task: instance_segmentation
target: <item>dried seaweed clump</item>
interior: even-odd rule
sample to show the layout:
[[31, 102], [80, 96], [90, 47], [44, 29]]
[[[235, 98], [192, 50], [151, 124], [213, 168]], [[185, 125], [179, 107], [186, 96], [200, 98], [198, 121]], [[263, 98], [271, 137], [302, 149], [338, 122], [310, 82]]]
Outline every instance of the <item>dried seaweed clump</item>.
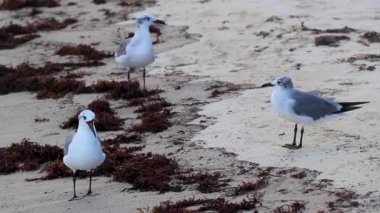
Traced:
[[129, 130], [129, 132], [136, 132], [141, 133], [150, 132], [155, 133], [163, 131], [167, 129], [171, 126], [169, 119], [170, 114], [171, 114], [169, 110], [165, 110], [162, 112], [154, 112], [144, 113], [142, 117], [138, 117], [141, 118], [141, 122], [137, 125], [133, 125]]
[[177, 173], [178, 165], [174, 159], [168, 158], [164, 155], [148, 153], [146, 154], [135, 154], [133, 152], [142, 150], [143, 146], [131, 147], [128, 148], [119, 146], [117, 143], [113, 145], [105, 145], [103, 150], [107, 156], [105, 162], [94, 171], [94, 175], [112, 176], [115, 181], [122, 182], [128, 182], [132, 184], [134, 189], [138, 189], [142, 191], [153, 190], [164, 192], [175, 189], [175, 187], [170, 184], [172, 177]]
[[32, 8], [41, 7], [55, 7], [60, 6], [59, 1], [55, 0], [3, 0], [1, 5], [0, 6], [0, 10], [16, 10], [28, 7], [34, 7]]
[[112, 57], [113, 55], [111, 52], [99, 51], [92, 47], [88, 45], [84, 45], [80, 44], [81, 45], [73, 46], [62, 46], [60, 49], [56, 51], [56, 55], [57, 54], [61, 56], [68, 55], [81, 55], [86, 60], [100, 60], [103, 58], [108, 57]]
[[244, 182], [238, 186], [238, 187], [234, 189], [233, 194], [233, 195], [237, 196], [238, 195], [246, 194], [247, 192], [254, 191], [264, 188], [268, 183], [266, 179], [265, 178], [261, 178], [254, 182]]
[[359, 54], [357, 55], [356, 55], [349, 57], [346, 61], [350, 63], [353, 63], [359, 60], [362, 60], [372, 62], [380, 61], [380, 54]]
[[136, 154], [129, 159], [116, 168], [116, 170], [113, 174], [115, 181], [122, 182], [128, 182], [132, 184], [134, 189], [140, 189], [141, 191], [156, 190], [161, 192], [165, 192], [171, 190], [176, 190], [177, 187], [171, 186], [170, 183], [172, 177], [176, 172], [178, 168], [178, 165], [174, 159], [167, 158], [166, 156], [157, 154]]
[[150, 132], [155, 133], [163, 131], [167, 129], [171, 126], [169, 119], [172, 113], [166, 108], [172, 105], [164, 99], [157, 95], [155, 96], [144, 99], [140, 99], [132, 104], [130, 105], [139, 105], [138, 109], [134, 112], [141, 114], [137, 117], [142, 120], [140, 123], [132, 126], [129, 130], [129, 132], [136, 132], [141, 133]]
[[31, 91], [38, 91], [42, 87], [38, 84], [42, 77], [55, 72], [60, 71], [60, 67], [54, 67], [48, 64], [43, 67], [37, 68], [30, 66], [29, 64], [23, 63], [14, 68], [7, 67], [3, 66], [0, 67], [0, 94], [6, 94], [10, 92]]
[[77, 22], [77, 20], [70, 18], [66, 19], [61, 22], [53, 18], [47, 19], [40, 20], [35, 23], [31, 24], [27, 24], [26, 26], [22, 26], [17, 24], [10, 23], [9, 25], [1, 27], [0, 30], [0, 49], [12, 49], [35, 38], [40, 37], [40, 35], [36, 34], [39, 30], [47, 31], [50, 30], [55, 30], [64, 28], [69, 25]]
[[339, 43], [338, 42], [342, 40], [349, 40], [351, 39], [347, 36], [343, 35], [322, 35], [324, 36], [319, 36], [315, 38], [315, 46], [320, 46], [324, 45], [325, 46], [338, 47], [339, 45]]
[[[193, 198], [187, 199], [173, 203], [174, 202], [168, 201], [162, 202], [160, 205], [153, 208], [153, 213], [166, 213], [189, 212], [202, 212], [215, 211], [221, 213], [234, 213], [244, 211], [255, 210], [259, 206], [261, 206], [261, 202], [259, 198], [255, 197], [251, 197], [243, 200], [239, 202], [232, 202], [228, 201], [224, 198], [210, 199], [197, 199]], [[188, 210], [189, 207], [191, 207], [191, 210]]]
[[368, 40], [368, 42], [373, 43], [379, 43], [380, 41], [380, 33], [373, 31], [369, 32], [367, 32], [360, 36], [362, 38]]
[[107, 139], [103, 141], [103, 144], [106, 145], [125, 144], [136, 143], [140, 143], [142, 140], [140, 135], [136, 134], [131, 134], [124, 133], [120, 134], [111, 139]]
[[40, 20], [35, 23], [31, 24], [28, 26], [36, 31], [49, 31], [62, 29], [67, 27], [67, 26], [78, 22], [78, 20], [73, 18], [69, 18], [62, 20], [64, 21], [59, 21], [54, 18], [47, 18], [49, 19], [44, 19]]
[[20, 45], [36, 38], [40, 37], [40, 35], [36, 34], [34, 34], [35, 32], [36, 31], [29, 27], [24, 27], [17, 24], [14, 24], [10, 23], [9, 25], [1, 27], [0, 30], [0, 50], [3, 49], [12, 49]]
[[[50, 180], [65, 177], [71, 177], [72, 175], [72, 171], [64, 164], [62, 159], [58, 159], [60, 160], [49, 161], [41, 170], [41, 172], [45, 172], [46, 173], [44, 176], [36, 178], [26, 179], [26, 181], [48, 180]], [[85, 172], [78, 172], [77, 176], [80, 177], [84, 177]]]
[[253, 85], [249, 84], [234, 84], [230, 83], [218, 82], [218, 83], [209, 87], [204, 90], [207, 91], [211, 91], [212, 89], [211, 95], [207, 98], [214, 98], [224, 94], [241, 90], [246, 89], [251, 89], [255, 88]]
[[120, 5], [123, 6], [131, 6], [138, 7], [143, 6], [142, 3], [142, 1], [136, 0], [120, 0]]
[[137, 113], [144, 113], [159, 112], [163, 111], [166, 107], [168, 107], [172, 106], [172, 104], [168, 102], [163, 98], [158, 95], [157, 95], [150, 97], [141, 101], [137, 110], [134, 111]]
[[307, 175], [305, 171], [302, 171], [298, 172], [294, 174], [290, 175], [290, 177], [298, 179], [302, 179], [306, 177]]
[[138, 81], [115, 81], [99, 80], [94, 84], [90, 86], [89, 87], [89, 91], [96, 93], [106, 92], [106, 98], [115, 99], [115, 100], [119, 99], [123, 99], [127, 100], [131, 99], [142, 98], [157, 94], [163, 91], [158, 89], [148, 90], [142, 90]]
[[45, 145], [40, 145], [36, 143], [31, 142], [27, 139], [23, 139], [20, 143], [14, 143], [8, 147], [4, 147], [0, 148], [0, 174], [7, 174], [12, 173], [18, 171], [29, 171], [38, 169], [43, 164], [47, 162], [62, 159], [63, 155], [63, 150], [57, 146]]
[[92, 2], [95, 4], [105, 4], [106, 2], [106, 0], [93, 0]]
[[180, 175], [179, 174], [178, 179], [182, 181], [183, 184], [197, 184], [197, 190], [203, 193], [211, 193], [220, 191], [221, 187], [225, 186], [228, 184], [225, 182], [220, 181], [221, 175], [219, 172], [215, 172], [211, 174], [206, 172], [207, 173], [200, 173], [188, 175], [188, 176], [184, 175]]
[[49, 19], [43, 19], [36, 22], [32, 24], [28, 23], [25, 27], [18, 24], [11, 23], [8, 25], [0, 28], [0, 49], [12, 49], [20, 45], [41, 36], [36, 33], [39, 31], [47, 31], [61, 29], [78, 21], [75, 19], [69, 18], [62, 21], [59, 21], [53, 18]]
[[303, 212], [301, 211], [305, 209], [305, 204], [301, 202], [296, 201], [290, 204], [286, 204], [276, 208], [276, 209], [273, 210], [273, 212], [278, 213], [284, 213]]
[[59, 78], [52, 77], [52, 75], [61, 71], [65, 68], [59, 64], [52, 63], [48, 62], [44, 66], [40, 67], [34, 67], [28, 64], [24, 63], [19, 65], [14, 68], [0, 66], [0, 94], [7, 94], [11, 92], [17, 92], [26, 91], [37, 92], [37, 98], [41, 99], [48, 98], [57, 98], [61, 97], [70, 92], [75, 93], [84, 93], [87, 89], [83, 81], [78, 81], [73, 78], [77, 76], [69, 75], [58, 77]]
[[[88, 109], [93, 110], [96, 115], [97, 122], [96, 123], [96, 129], [99, 131], [113, 131], [123, 129], [120, 127], [124, 124], [123, 120], [116, 116], [115, 117], [115, 113], [110, 107], [110, 103], [107, 101], [98, 99], [93, 101], [88, 105]], [[69, 118], [60, 125], [60, 127], [64, 129], [71, 128], [76, 128], [78, 123], [78, 116], [80, 112], [79, 110], [78, 112]]]
[[62, 97], [66, 94], [68, 93], [72, 93], [76, 94], [81, 93], [84, 91], [86, 91], [86, 87], [83, 81], [79, 81], [72, 78], [65, 76], [63, 76], [57, 79], [52, 77], [42, 78], [35, 78], [33, 79], [37, 89], [39, 90], [37, 94], [37, 98], [40, 99], [44, 99], [51, 98], [56, 99]]

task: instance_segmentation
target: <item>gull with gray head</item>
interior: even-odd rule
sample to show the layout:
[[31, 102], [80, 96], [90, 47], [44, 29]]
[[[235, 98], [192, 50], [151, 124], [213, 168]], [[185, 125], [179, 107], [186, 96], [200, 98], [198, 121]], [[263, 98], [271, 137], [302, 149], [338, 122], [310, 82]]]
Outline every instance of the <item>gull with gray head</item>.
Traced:
[[84, 170], [89, 171], [90, 175], [89, 189], [88, 190], [87, 195], [92, 194], [91, 188], [92, 176], [92, 170], [103, 163], [105, 159], [105, 155], [102, 150], [99, 139], [97, 135], [96, 129], [94, 124], [95, 120], [95, 114], [90, 110], [84, 110], [79, 114], [78, 118], [79, 122], [77, 131], [74, 135], [67, 138], [64, 150], [64, 156], [63, 161], [66, 166], [70, 168], [73, 172], [73, 186], [74, 192], [73, 196], [70, 201], [77, 198], [75, 185], [76, 181], [76, 174], [78, 170]]
[[155, 52], [152, 43], [151, 36], [149, 31], [149, 27], [154, 24], [165, 24], [165, 22], [157, 19], [153, 16], [146, 13], [142, 13], [136, 17], [136, 23], [135, 32], [133, 37], [122, 42], [119, 47], [115, 55], [115, 59], [117, 63], [127, 68], [128, 70], [128, 81], [130, 78], [130, 70], [133, 69], [142, 68], [143, 74], [143, 87], [145, 90], [145, 80], [146, 74], [145, 67], [150, 64], [154, 62], [155, 58]]
[[365, 104], [369, 102], [338, 102], [320, 97], [311, 93], [304, 92], [293, 88], [292, 80], [288, 77], [279, 77], [270, 83], [263, 84], [262, 87], [275, 86], [271, 94], [271, 104], [275, 111], [282, 117], [288, 120], [295, 122], [294, 135], [292, 144], [288, 144], [283, 147], [294, 149], [298, 149], [302, 147], [302, 142], [304, 131], [304, 127], [302, 127], [300, 132], [301, 134], [299, 145], [296, 147], [297, 123], [307, 124], [312, 124], [323, 119], [335, 117], [341, 113], [361, 108], [359, 105]]

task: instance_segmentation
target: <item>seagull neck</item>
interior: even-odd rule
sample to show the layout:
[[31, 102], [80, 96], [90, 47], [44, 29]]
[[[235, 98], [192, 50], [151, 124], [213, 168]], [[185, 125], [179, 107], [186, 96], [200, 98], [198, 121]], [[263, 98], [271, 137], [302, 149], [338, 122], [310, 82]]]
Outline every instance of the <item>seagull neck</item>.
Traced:
[[84, 120], [80, 119], [79, 121], [78, 130], [77, 128], [77, 133], [81, 133], [80, 134], [82, 133], [94, 135], [94, 131], [93, 133], [92, 131], [88, 125]]
[[146, 40], [147, 38], [150, 42], [151, 40], [149, 29], [149, 26], [145, 24], [140, 24], [136, 26], [135, 34], [133, 38], [132, 37], [133, 42], [140, 42], [142, 40]]
[[276, 86], [276, 88], [275, 86], [273, 91], [280, 92], [285, 92], [290, 91], [293, 89], [291, 88], [285, 88], [280, 86]]

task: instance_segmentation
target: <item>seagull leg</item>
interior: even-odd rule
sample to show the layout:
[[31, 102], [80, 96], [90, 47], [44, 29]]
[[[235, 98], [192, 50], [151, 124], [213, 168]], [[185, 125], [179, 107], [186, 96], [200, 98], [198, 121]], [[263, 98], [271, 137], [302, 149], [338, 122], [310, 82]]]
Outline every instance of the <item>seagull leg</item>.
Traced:
[[143, 88], [145, 91], [145, 82], [146, 72], [145, 68], [143, 68]]
[[298, 146], [298, 148], [301, 148], [302, 146], [302, 141], [304, 132], [304, 128], [303, 126], [300, 132], [301, 132], [300, 142]]
[[130, 68], [126, 68], [128, 69], [127, 72], [127, 78], [129, 82], [130, 79]]
[[291, 145], [296, 146], [296, 142], [297, 130], [297, 123], [295, 124], [294, 133], [293, 144]]
[[291, 144], [285, 144], [283, 147], [290, 149], [298, 149], [302, 147], [302, 139], [303, 131], [304, 131], [302, 126], [301, 132], [301, 136], [300, 145], [298, 146], [296, 146], [296, 142], [297, 130], [297, 124], [295, 124], [294, 132], [293, 143]]
[[90, 170], [90, 175], [89, 188], [87, 194], [87, 195], [91, 195], [92, 193], [91, 187], [92, 179], [92, 170]]
[[74, 193], [73, 197], [68, 201], [71, 201], [77, 199], [76, 190], [76, 171], [73, 171], [73, 185]]

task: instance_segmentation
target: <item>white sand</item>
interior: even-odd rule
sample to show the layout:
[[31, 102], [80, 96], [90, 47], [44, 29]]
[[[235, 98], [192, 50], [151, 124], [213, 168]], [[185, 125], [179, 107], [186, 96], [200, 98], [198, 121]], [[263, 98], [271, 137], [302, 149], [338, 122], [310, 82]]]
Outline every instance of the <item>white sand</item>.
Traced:
[[[341, 42], [341, 46], [335, 48], [323, 46], [315, 47], [314, 42], [315, 35], [300, 30], [300, 20], [289, 16], [300, 16], [306, 26], [319, 29], [349, 27], [365, 31], [379, 31], [380, 2], [372, 0], [358, 2], [341, 0], [331, 1], [248, 1], [241, 0], [219, 1], [215, 0], [202, 4], [197, 4], [198, 1], [181, 1], [181, 8], [175, 7], [175, 1], [161, 1], [155, 12], [160, 10], [160, 15], [171, 14], [167, 21], [171, 23], [191, 25], [189, 31], [202, 34], [201, 42], [162, 54], [160, 58], [168, 58], [163, 63], [174, 63], [180, 51], [181, 59], [190, 62], [198, 60], [197, 64], [181, 68], [185, 73], [208, 76], [212, 79], [240, 83], [253, 83], [257, 85], [268, 82], [277, 76], [287, 75], [293, 78], [295, 86], [305, 90], [320, 90], [333, 89], [335, 98], [342, 101], [370, 101], [371, 103], [341, 119], [326, 122], [305, 129], [304, 148], [300, 150], [290, 151], [280, 146], [286, 143], [291, 143], [294, 125], [278, 117], [270, 108], [270, 89], [259, 89], [246, 91], [237, 97], [233, 97], [203, 107], [202, 115], [215, 117], [216, 123], [199, 133], [193, 141], [205, 141], [208, 147], [222, 147], [237, 154], [239, 159], [246, 160], [265, 166], [294, 166], [321, 171], [319, 178], [333, 179], [336, 186], [349, 188], [364, 194], [371, 191], [378, 191], [380, 180], [378, 173], [380, 166], [379, 152], [380, 139], [378, 122], [380, 117], [379, 106], [380, 79], [379, 66], [374, 72], [365, 71], [359, 72], [358, 68], [347, 63], [340, 63], [336, 60], [344, 59], [356, 54], [369, 53], [379, 53], [380, 43], [365, 46], [357, 42], [361, 33], [350, 33], [351, 40]], [[283, 20], [276, 23], [264, 21], [271, 16], [277, 16]], [[261, 31], [272, 31], [266, 39], [255, 35]], [[254, 50], [268, 46], [260, 54]], [[294, 69], [297, 63], [303, 64], [300, 70]], [[288, 50], [295, 47], [293, 53]], [[281, 34], [282, 38], [275, 38]], [[380, 63], [366, 63], [378, 65]]]
[[[163, 133], [150, 135], [145, 138], [145, 152], [172, 153], [182, 166], [200, 171], [219, 171], [232, 180], [231, 186], [235, 186], [244, 181], [251, 181], [257, 177], [257, 171], [245, 162], [239, 162], [233, 156], [218, 149], [201, 149], [196, 144], [212, 147], [221, 147], [238, 154], [237, 158], [268, 166], [300, 167], [320, 171], [318, 178], [333, 179], [335, 186], [348, 188], [364, 194], [370, 191], [376, 191], [370, 197], [374, 202], [362, 203], [361, 209], [375, 212], [379, 202], [378, 195], [380, 161], [379, 157], [379, 100], [380, 84], [379, 63], [359, 62], [378, 66], [374, 72], [360, 71], [356, 66], [336, 61], [361, 53], [379, 53], [380, 43], [363, 46], [358, 42], [360, 33], [350, 33], [351, 41], [342, 41], [339, 47], [314, 47], [314, 34], [300, 30], [300, 20], [289, 16], [300, 16], [306, 26], [316, 28], [339, 28], [346, 25], [355, 29], [380, 31], [380, 4], [377, 0], [351, 1], [341, 0], [297, 1], [287, 0], [280, 1], [212, 0], [208, 1], [192, 0], [160, 0], [157, 5], [146, 9], [172, 26], [163, 29], [162, 43], [156, 46], [159, 52], [157, 61], [147, 69], [149, 76], [147, 82], [149, 87], [159, 87], [167, 90], [163, 94], [170, 102], [178, 104], [174, 108], [178, 125]], [[72, 192], [71, 178], [37, 182], [24, 182], [25, 178], [42, 176], [36, 171], [0, 176], [1, 212], [107, 212], [138, 212], [137, 208], [151, 208], [161, 202], [197, 196], [202, 198], [224, 196], [226, 191], [206, 195], [190, 189], [180, 193], [166, 193], [130, 191], [120, 192], [124, 188], [130, 188], [131, 184], [113, 182], [108, 178], [98, 177], [93, 181], [94, 192], [100, 194], [75, 202], [67, 202]], [[280, 75], [287, 75], [293, 78], [296, 86], [304, 90], [319, 90], [342, 101], [370, 101], [371, 103], [341, 119], [330, 121], [305, 129], [304, 146], [301, 150], [290, 151], [280, 146], [291, 141], [294, 124], [279, 118], [271, 109], [269, 101], [270, 89], [254, 89], [220, 98], [208, 99], [211, 91], [205, 91], [215, 80], [260, 85]], [[122, 35], [133, 30], [130, 20], [127, 25], [110, 25], [109, 23], [123, 20], [122, 16], [131, 15], [129, 9], [116, 6], [116, 1], [111, 1], [105, 5], [93, 5], [90, 0], [81, 1], [80, 7], [67, 7], [48, 9], [44, 16], [48, 17], [63, 9], [70, 16], [79, 18], [78, 28], [42, 33], [42, 37], [34, 40], [13, 50], [0, 51], [0, 64], [18, 64], [25, 61], [38, 64], [46, 60], [63, 61], [62, 57], [54, 56], [54, 52], [61, 43], [86, 44], [100, 42], [96, 49], [115, 50], [122, 36], [117, 32], [120, 27]], [[34, 94], [24, 92], [0, 96], [0, 131], [2, 148], [27, 136], [36, 142], [63, 145], [66, 135], [74, 130], [60, 130], [59, 124], [76, 111], [78, 106], [86, 105], [99, 95], [69, 95], [59, 100], [36, 100]], [[306, 181], [282, 176], [271, 177], [267, 188], [263, 189], [264, 211], [281, 205], [283, 200], [302, 200], [308, 203], [305, 211], [328, 210], [327, 203], [335, 198], [332, 192], [316, 189], [310, 193], [302, 193], [310, 186], [306, 182], [314, 179], [314, 173], [309, 171]], [[93, 82], [99, 79], [110, 79], [125, 80], [127, 75], [113, 75], [123, 70], [111, 58], [103, 60], [108, 64], [97, 68], [83, 68], [86, 82]], [[202, 107], [201, 118], [189, 123], [202, 125], [214, 123], [190, 139], [200, 126], [185, 126], [181, 122], [193, 119], [198, 102], [215, 102]], [[116, 110], [120, 117], [127, 119], [126, 128], [134, 119], [133, 110], [121, 107]], [[104, 18], [101, 8], [109, 8], [118, 15], [110, 20]], [[88, 180], [78, 180], [78, 194], [82, 195], [87, 189]], [[0, 24], [7, 24], [12, 13], [0, 11]], [[172, 141], [182, 131], [184, 144], [176, 145]], [[51, 119], [45, 123], [34, 123], [36, 117]], [[280, 17], [282, 21], [266, 22], [272, 16]], [[177, 74], [182, 72], [203, 77], [198, 78]], [[111, 103], [118, 108], [126, 103], [120, 101]], [[261, 31], [269, 32], [268, 37], [257, 36]], [[102, 133], [101, 138], [109, 137], [113, 133]], [[135, 73], [131, 78], [141, 78], [141, 73]], [[92, 18], [99, 18], [100, 22], [92, 22]], [[298, 63], [302, 64], [300, 70], [295, 69]], [[182, 27], [173, 26], [190, 26], [187, 31]], [[178, 85], [183, 89], [177, 90], [173, 88]], [[28, 18], [21, 18], [21, 23]]]

